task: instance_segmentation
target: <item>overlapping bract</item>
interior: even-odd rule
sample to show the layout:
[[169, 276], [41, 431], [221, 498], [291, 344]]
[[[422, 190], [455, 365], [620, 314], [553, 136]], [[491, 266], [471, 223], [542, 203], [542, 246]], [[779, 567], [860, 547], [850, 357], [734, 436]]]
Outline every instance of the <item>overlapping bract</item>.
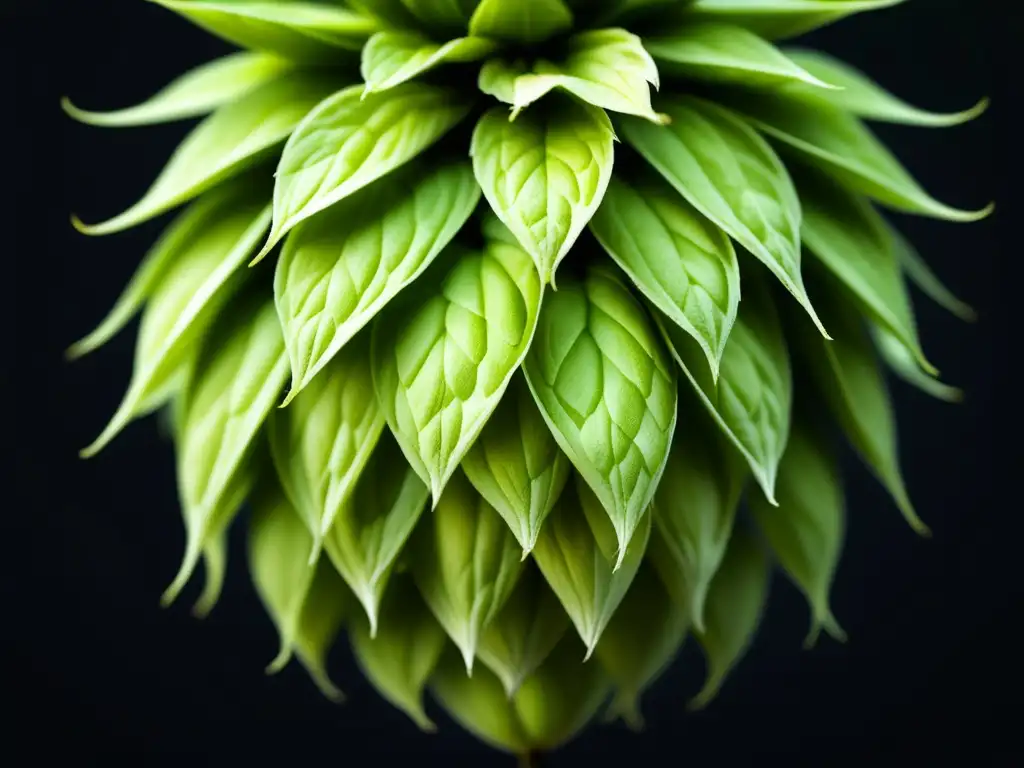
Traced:
[[932, 199], [865, 126], [863, 119], [927, 126], [956, 125], [984, 111], [930, 114], [888, 94], [862, 73], [821, 54], [779, 46], [778, 40], [900, 0], [157, 0], [160, 4], [245, 50], [199, 67], [136, 107], [103, 114], [65, 105], [82, 122], [119, 128], [210, 115], [192, 132], [139, 203], [85, 233], [110, 234], [187, 204], [146, 258], [108, 318], [70, 352], [91, 353], [142, 312], [133, 380], [112, 423], [86, 452], [93, 455], [133, 419], [162, 408], [171, 416], [188, 547], [180, 572], [164, 597], [173, 601], [203, 559], [207, 583], [197, 608], [211, 610], [224, 577], [227, 529], [249, 500], [249, 568], [256, 588], [282, 638], [274, 670], [296, 655], [326, 694], [339, 699], [323, 661], [338, 632], [347, 629], [358, 664], [384, 697], [429, 731], [425, 689], [456, 720], [488, 743], [520, 754], [556, 747], [603, 710], [639, 725], [640, 699], [692, 633], [708, 658], [708, 681], [693, 703], [708, 703], [756, 634], [775, 562], [808, 597], [812, 642], [820, 631], [843, 638], [828, 599], [843, 540], [844, 508], [836, 455], [820, 414], [827, 413], [922, 533], [899, 468], [895, 422], [879, 360], [928, 393], [954, 399], [923, 352], [904, 278], [962, 317], [971, 317], [875, 206], [957, 221], [981, 218]]

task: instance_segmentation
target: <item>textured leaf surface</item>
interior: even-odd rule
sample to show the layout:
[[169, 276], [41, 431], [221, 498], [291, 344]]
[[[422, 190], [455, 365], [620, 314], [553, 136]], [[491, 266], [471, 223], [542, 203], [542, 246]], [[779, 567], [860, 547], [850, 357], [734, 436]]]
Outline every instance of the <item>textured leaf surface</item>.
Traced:
[[444, 63], [460, 63], [476, 61], [483, 58], [495, 49], [496, 45], [493, 41], [480, 37], [461, 37], [440, 44], [422, 34], [410, 32], [384, 31], [374, 35], [362, 50], [361, 73], [366, 85], [366, 92], [386, 90], [416, 77]]
[[569, 620], [560, 603], [535, 566], [527, 564], [514, 590], [501, 611], [485, 632], [478, 650], [478, 656], [498, 677], [509, 697], [514, 696], [526, 678], [542, 664], [565, 634], [569, 626]]
[[832, 88], [832, 83], [827, 78], [815, 76], [777, 48], [753, 32], [738, 26], [712, 22], [699, 22], [683, 26], [680, 30], [646, 39], [644, 45], [653, 57], [669, 72], [703, 80], [736, 84], [746, 87], [774, 87], [794, 82], [800, 83], [809, 91]]
[[363, 469], [353, 491], [340, 507], [330, 530], [325, 533], [324, 547], [334, 565], [361, 602], [368, 617], [370, 634], [376, 633], [379, 606], [394, 565], [421, 515], [429, 496], [429, 491], [405, 460], [397, 444], [389, 434], [383, 434]]
[[591, 222], [591, 230], [605, 249], [645, 296], [673, 322], [697, 341], [707, 358], [713, 377], [717, 377], [720, 361], [737, 312], [740, 296], [740, 273], [736, 255], [729, 238], [681, 197], [665, 182], [651, 175], [630, 182], [620, 175], [612, 180], [604, 200]]
[[806, 100], [812, 103], [826, 103], [863, 118], [875, 121], [927, 127], [941, 127], [957, 125], [971, 120], [983, 113], [988, 107], [988, 99], [983, 99], [970, 109], [949, 113], [939, 113], [922, 110], [898, 98], [877, 85], [861, 71], [827, 54], [810, 50], [796, 49], [785, 51], [790, 58], [812, 74], [839, 88], [824, 91], [799, 84], [794, 84], [786, 88], [786, 94]]
[[372, 20], [335, 5], [322, 3], [293, 1], [286, 3], [238, 0], [188, 0], [152, 0], [180, 14], [207, 31], [241, 47], [272, 51], [298, 61], [313, 61], [334, 60], [348, 52], [357, 51], [377, 26]]
[[417, 279], [464, 225], [481, 196], [467, 162], [441, 166], [431, 172], [414, 163], [387, 176], [297, 228], [286, 241], [277, 264], [274, 293], [292, 366], [291, 398], [298, 394], [396, 294]]
[[525, 108], [555, 89], [561, 89], [594, 106], [616, 112], [638, 116], [659, 125], [666, 120], [651, 107], [650, 86], [659, 87], [659, 78], [657, 66], [637, 36], [622, 29], [602, 29], [579, 33], [566, 41], [564, 58], [554, 62], [541, 59], [534, 64], [532, 71], [516, 78], [513, 87], [513, 119]]
[[706, 627], [704, 631], [694, 631], [707, 659], [708, 674], [704, 687], [691, 703], [691, 707], [700, 708], [707, 705], [717, 694], [729, 673], [742, 658], [755, 636], [767, 600], [770, 577], [769, 561], [759, 542], [746, 529], [737, 527], [732, 534], [726, 553], [710, 588], [705, 619]]
[[118, 409], [100, 436], [82, 452], [82, 456], [93, 456], [105, 447], [132, 419], [144, 414], [167, 399], [168, 387], [190, 360], [197, 342], [216, 319], [218, 313], [239, 287], [241, 276], [236, 273], [258, 244], [269, 224], [269, 209], [264, 202], [236, 187], [230, 193], [217, 195], [210, 208], [201, 208], [200, 221], [191, 220], [173, 240], [173, 249], [157, 255], [168, 262], [154, 267], [157, 272], [142, 318], [136, 343], [134, 367], [131, 383]]
[[782, 567], [807, 598], [812, 612], [812, 622], [806, 645], [813, 646], [822, 628], [836, 639], [845, 640], [845, 634], [834, 618], [829, 603], [829, 593], [842, 548], [845, 524], [843, 489], [838, 465], [831, 446], [812, 426], [796, 420], [779, 474], [778, 509], [756, 493], [749, 497], [749, 508]]
[[878, 10], [899, 4], [904, 0], [696, 0], [688, 12], [693, 19], [726, 22], [744, 27], [768, 39], [792, 37], [829, 24], [856, 13]]
[[[252, 502], [253, 513], [249, 523], [249, 568], [256, 590], [277, 628], [281, 639], [281, 650], [267, 671], [277, 671], [283, 668], [295, 652], [321, 691], [334, 701], [344, 697], [330, 680], [326, 668], [326, 656], [347, 610], [347, 595], [336, 575], [330, 575], [330, 565], [310, 561], [313, 539], [298, 513], [275, 483], [262, 483]], [[317, 574], [324, 567], [329, 572]]]
[[287, 60], [263, 53], [241, 52], [222, 57], [194, 68], [177, 78], [144, 102], [134, 106], [106, 112], [91, 111], [78, 108], [65, 98], [61, 106], [74, 119], [90, 125], [106, 127], [132, 127], [180, 120], [204, 115], [243, 96], [250, 91], [283, 73], [290, 66]]
[[483, 741], [500, 749], [521, 754], [536, 750], [551, 750], [570, 740], [595, 714], [609, 693], [609, 681], [598, 664], [579, 664], [579, 640], [571, 635], [566, 635], [540, 669], [526, 679], [515, 696], [509, 700], [499, 679], [487, 669], [475, 670], [471, 678], [452, 655], [443, 662], [432, 682], [433, 691], [441, 704], [458, 723]]
[[783, 163], [763, 139], [733, 113], [707, 101], [688, 97], [674, 99], [666, 108], [672, 124], [663, 130], [640, 120], [623, 120], [623, 136], [655, 167], [676, 190], [701, 213], [764, 263], [801, 304], [820, 327], [820, 323], [805, 291], [800, 262], [800, 237], [801, 209], [795, 188]]
[[294, 130], [285, 146], [276, 174], [274, 197], [274, 222], [270, 238], [260, 255], [265, 256], [277, 242], [300, 222], [338, 202], [407, 162], [435, 142], [467, 114], [469, 105], [453, 91], [433, 85], [407, 83], [379, 93], [364, 94], [364, 85], [347, 88], [320, 102]]
[[533, 552], [534, 559], [561, 603], [586, 647], [586, 658], [594, 651], [606, 627], [631, 585], [644, 555], [650, 533], [652, 514], [643, 515], [636, 534], [622, 553], [617, 553], [617, 542], [614, 529], [590, 489], [578, 478], [568, 485], [543, 529]]
[[417, 532], [414, 544], [415, 554], [411, 564], [417, 587], [436, 618], [460, 651], [467, 671], [473, 673], [475, 656], [483, 633], [494, 620], [512, 592], [522, 568], [520, 553], [514, 538], [498, 514], [473, 488], [461, 472], [455, 474], [435, 508], [425, 519]]
[[641, 566], [629, 591], [605, 630], [595, 652], [596, 659], [606, 671], [616, 686], [616, 693], [611, 703], [609, 715], [621, 717], [633, 728], [642, 728], [643, 720], [639, 705], [641, 694], [668, 666], [679, 652], [687, 631], [688, 609], [672, 599], [654, 567], [647, 560]]
[[422, 701], [423, 692], [440, 659], [446, 640], [444, 632], [426, 607], [409, 578], [403, 577], [390, 585], [382, 606], [379, 626], [375, 634], [366, 618], [356, 621], [350, 631], [351, 645], [360, 668], [384, 698], [408, 715], [421, 730], [432, 732], [436, 728], [425, 712]]
[[515, 376], [502, 400], [462, 462], [462, 467], [475, 488], [504, 518], [526, 555], [533, 549], [543, 523], [555, 504], [568, 479], [571, 467], [570, 462], [558, 446], [536, 405], [524, 380]]
[[287, 357], [272, 303], [254, 294], [237, 303], [205, 342], [201, 357], [184, 393], [183, 415], [177, 461], [179, 494], [186, 523], [186, 553], [178, 574], [164, 596], [164, 603], [172, 602], [188, 580], [206, 544], [222, 531], [238, 507], [226, 503], [233, 485], [244, 484], [245, 462], [256, 434], [279, 397], [287, 377]]
[[895, 416], [882, 372], [877, 362], [870, 338], [855, 308], [843, 302], [834, 282], [822, 280], [818, 291], [828, 299], [829, 317], [834, 317], [837, 335], [834, 342], [826, 344], [808, 336], [805, 328], [797, 325], [809, 367], [819, 389], [850, 442], [889, 492], [912, 528], [922, 535], [929, 535], [928, 528], [917, 516], [904, 484], [899, 465]]
[[177, 148], [154, 183], [140, 200], [121, 214], [96, 225], [86, 225], [73, 218], [74, 225], [86, 234], [103, 235], [125, 230], [155, 217], [189, 200], [265, 157], [270, 150], [285, 141], [306, 114], [334, 88], [333, 80], [320, 75], [296, 72], [283, 75], [222, 107], [196, 127]]
[[313, 535], [317, 553], [340, 511], [350, 496], [385, 426], [384, 414], [377, 404], [369, 364], [369, 335], [364, 333], [334, 359], [328, 367], [285, 409], [275, 410], [268, 423], [268, 437], [274, 464], [286, 492]]
[[717, 384], [707, 374], [699, 347], [676, 327], [659, 319], [659, 325], [673, 355], [715, 421], [746, 459], [755, 477], [769, 499], [773, 500], [776, 474], [787, 441], [793, 395], [789, 356], [783, 332], [770, 294], [762, 284], [750, 279], [747, 284], [740, 312], [724, 354]]
[[629, 542], [648, 507], [664, 469], [676, 421], [676, 373], [652, 323], [621, 281], [608, 269], [592, 268], [583, 282], [571, 281], [549, 296], [524, 367], [531, 391], [557, 442], [597, 496], [610, 519], [618, 542], [619, 552], [616, 568], [622, 564]]
[[572, 12], [563, 0], [481, 0], [471, 18], [469, 28], [472, 34], [514, 43], [531, 44], [538, 43], [555, 34], [570, 29], [573, 22]]
[[559, 110], [541, 113], [531, 112], [510, 123], [503, 108], [493, 108], [481, 118], [474, 132], [471, 149], [475, 175], [490, 206], [534, 260], [543, 282], [552, 282], [557, 268], [600, 205], [612, 173], [614, 136], [610, 121], [602, 111], [586, 105], [566, 102]]
[[766, 98], [751, 95], [729, 98], [763, 133], [815, 164], [845, 186], [864, 194], [893, 209], [953, 221], [970, 222], [983, 218], [991, 212], [992, 206], [976, 211], [961, 210], [937, 201], [924, 190], [877, 137], [856, 117], [838, 108], [821, 104], [810, 105], [797, 99]]
[[481, 252], [458, 254], [457, 262], [441, 282], [432, 277], [422, 293], [379, 318], [373, 329], [373, 357], [374, 385], [389, 424], [410, 464], [430, 488], [435, 502], [502, 397], [533, 336], [543, 291], [532, 261], [520, 248], [492, 242]]
[[737, 510], [748, 473], [744, 462], [711, 417], [697, 410], [696, 397], [692, 395], [681, 400], [688, 406], [685, 429], [682, 425], [674, 440], [665, 473], [654, 500], [654, 518], [655, 532], [652, 536], [651, 557], [671, 595], [686, 608], [694, 627], [702, 631], [706, 629], [704, 618], [708, 590], [728, 546]]
[[804, 211], [803, 238], [809, 249], [848, 290], [864, 312], [882, 324], [910, 349], [922, 366], [931, 372], [935, 371], [922, 350], [912, 313], [911, 305], [892, 240], [884, 220], [866, 200], [826, 181], [809, 178], [800, 185]]

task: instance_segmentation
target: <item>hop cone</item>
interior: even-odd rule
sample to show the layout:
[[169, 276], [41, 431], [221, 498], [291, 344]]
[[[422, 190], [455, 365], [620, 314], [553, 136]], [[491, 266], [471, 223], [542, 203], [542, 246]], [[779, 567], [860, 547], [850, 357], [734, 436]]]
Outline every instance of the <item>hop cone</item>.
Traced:
[[64, 106], [86, 124], [121, 127], [202, 117], [137, 204], [102, 224], [76, 224], [85, 234], [112, 234], [180, 208], [106, 320], [71, 351], [77, 356], [98, 348], [141, 311], [133, 376], [120, 408], [86, 455], [95, 454], [133, 420], [159, 409], [171, 425], [188, 547], [164, 600], [171, 603], [203, 562], [202, 614], [216, 603], [225, 572], [227, 530], [246, 509], [251, 579], [281, 637], [275, 670], [296, 656], [327, 695], [341, 697], [325, 670], [325, 655], [340, 633], [380, 693], [426, 730], [425, 690], [456, 720], [488, 743], [521, 754], [558, 746], [597, 716], [641, 723], [639, 700], [692, 634], [707, 656], [707, 683], [693, 704], [710, 701], [755, 635], [775, 564], [806, 594], [811, 616], [809, 638], [844, 635], [829, 607], [829, 589], [842, 547], [845, 509], [833, 438], [841, 435], [872, 469], [912, 527], [926, 534], [903, 485], [884, 368], [939, 397], [955, 399], [921, 350], [905, 277], [960, 316], [970, 316], [875, 206], [959, 222], [987, 214], [955, 209], [928, 196], [863, 121], [952, 126], [984, 111], [934, 115], [904, 103], [840, 60], [778, 43], [851, 14], [894, 6], [899, 0], [369, 0], [302, 2], [157, 0], [160, 6], [244, 49], [189, 71], [141, 105], [105, 114]]

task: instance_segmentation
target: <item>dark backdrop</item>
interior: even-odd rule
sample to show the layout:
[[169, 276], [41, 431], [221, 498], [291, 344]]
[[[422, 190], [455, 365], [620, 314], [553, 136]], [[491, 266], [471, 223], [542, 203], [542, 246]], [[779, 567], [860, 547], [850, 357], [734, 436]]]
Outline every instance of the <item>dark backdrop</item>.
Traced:
[[[276, 637], [248, 583], [237, 535], [225, 596], [211, 617], [202, 623], [188, 616], [189, 596], [167, 611], [157, 601], [177, 567], [183, 542], [170, 450], [152, 420], [133, 425], [96, 460], [79, 462], [75, 452], [94, 437], [114, 410], [128, 381], [134, 331], [122, 333], [107, 348], [71, 366], [61, 351], [104, 315], [164, 222], [106, 238], [88, 239], [70, 230], [70, 211], [92, 222], [120, 210], [142, 193], [186, 128], [181, 124], [123, 131], [88, 128], [64, 118], [57, 105], [61, 94], [97, 110], [136, 102], [186, 68], [223, 52], [221, 44], [156, 6], [137, 0], [7, 1], [0, 19], [3, 96], [5, 233], [15, 233], [5, 248], [4, 312], [17, 363], [5, 363], [5, 411], [14, 414], [16, 459], [5, 510], [4, 565], [14, 565], [4, 583], [5, 692], [15, 705], [14, 737], [30, 736], [33, 750], [66, 749], [82, 764], [98, 764], [118, 755], [139, 763], [275, 764], [284, 759], [355, 765], [414, 758], [427, 764], [479, 765], [489, 753], [442, 716], [440, 734], [423, 736], [361, 681], [342, 642], [331, 661], [350, 702], [338, 708], [322, 699], [296, 663], [274, 678], [261, 672], [276, 650]], [[905, 471], [912, 496], [935, 534], [931, 541], [917, 539], [864, 469], [848, 461], [849, 537], [834, 591], [834, 610], [851, 637], [845, 647], [824, 639], [814, 651], [801, 652], [807, 608], [781, 577], [757, 642], [710, 710], [684, 716], [684, 701], [700, 682], [701, 660], [693, 647], [645, 700], [647, 733], [638, 738], [619, 726], [595, 728], [550, 759], [550, 765], [748, 763], [761, 756], [783, 756], [792, 764], [838, 765], [868, 754], [975, 765], [1006, 765], [1023, 754], [1011, 734], [1020, 681], [1014, 625], [1022, 607], [1014, 525], [1021, 506], [1002, 481], [1021, 470], [1009, 391], [1010, 361], [1020, 349], [1010, 324], [1018, 309], [1012, 275], [1019, 249], [1009, 230], [1021, 216], [1010, 170], [1015, 95], [999, 81], [1014, 76], [996, 41], [1017, 22], [979, 0], [923, 0], [823, 29], [814, 40], [878, 76], [893, 90], [926, 107], [960, 110], [987, 93], [997, 97], [990, 114], [973, 124], [949, 130], [882, 128], [881, 132], [930, 191], [949, 203], [975, 208], [995, 196], [1001, 210], [987, 222], [964, 226], [908, 218], [901, 223], [944, 278], [980, 310], [981, 322], [967, 326], [916, 296], [926, 348], [947, 379], [969, 391], [965, 405], [945, 405], [895, 383]]]

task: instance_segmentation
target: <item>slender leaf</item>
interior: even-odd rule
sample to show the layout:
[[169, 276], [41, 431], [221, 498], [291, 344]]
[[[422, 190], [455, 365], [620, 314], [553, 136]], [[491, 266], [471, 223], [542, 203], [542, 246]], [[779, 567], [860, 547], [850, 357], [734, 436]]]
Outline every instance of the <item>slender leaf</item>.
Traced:
[[846, 187], [866, 195], [895, 210], [959, 222], [978, 221], [991, 213], [993, 206], [973, 211], [958, 209], [937, 201], [926, 192], [876, 136], [855, 116], [836, 107], [819, 104], [811, 105], [796, 99], [766, 98], [752, 94], [730, 97], [730, 103], [742, 112], [763, 133], [832, 176]]
[[91, 111], [78, 108], [67, 98], [62, 100], [62, 107], [72, 118], [90, 125], [105, 127], [134, 127], [187, 119], [207, 114], [217, 108], [234, 101], [283, 73], [290, 65], [285, 59], [263, 53], [242, 52], [227, 55], [189, 70], [145, 101], [135, 106], [104, 112]]
[[263, 160], [288, 137], [306, 114], [334, 88], [333, 78], [301, 72], [285, 74], [247, 93], [240, 98], [223, 106], [197, 126], [177, 148], [154, 183], [140, 200], [121, 214], [99, 224], [87, 225], [74, 217], [73, 223], [83, 234], [104, 235], [129, 229], [190, 200], [218, 183]]
[[796, 82], [809, 92], [834, 89], [834, 84], [825, 77], [817, 77], [770, 43], [751, 31], [735, 25], [710, 22], [699, 22], [685, 25], [677, 31], [660, 34], [645, 40], [644, 45], [664, 71], [696, 79], [759, 88], [772, 88]]
[[744, 27], [767, 39], [793, 37], [834, 22], [856, 13], [878, 10], [897, 5], [904, 0], [696, 0], [687, 10], [688, 18], [731, 23]]
[[181, 248], [168, 257], [169, 262], [156, 280], [143, 314], [136, 343], [134, 367], [131, 383], [116, 412], [99, 437], [81, 453], [83, 457], [95, 456], [132, 421], [165, 402], [170, 393], [169, 388], [189, 364], [197, 342], [210, 327], [223, 307], [236, 292], [245, 277], [237, 273], [269, 227], [269, 206], [236, 187], [230, 194], [219, 196], [204, 218], [202, 225], [192, 229], [190, 241], [176, 244]]
[[837, 107], [862, 118], [882, 122], [929, 127], [942, 127], [958, 125], [970, 121], [984, 113], [988, 106], [988, 99], [983, 99], [968, 110], [950, 113], [939, 113], [923, 110], [909, 104], [881, 88], [863, 73], [850, 65], [824, 53], [802, 49], [787, 49], [787, 55], [806, 70], [821, 79], [839, 88], [825, 91], [800, 84], [793, 84], [786, 88], [786, 94], [815, 103], [824, 103]]

